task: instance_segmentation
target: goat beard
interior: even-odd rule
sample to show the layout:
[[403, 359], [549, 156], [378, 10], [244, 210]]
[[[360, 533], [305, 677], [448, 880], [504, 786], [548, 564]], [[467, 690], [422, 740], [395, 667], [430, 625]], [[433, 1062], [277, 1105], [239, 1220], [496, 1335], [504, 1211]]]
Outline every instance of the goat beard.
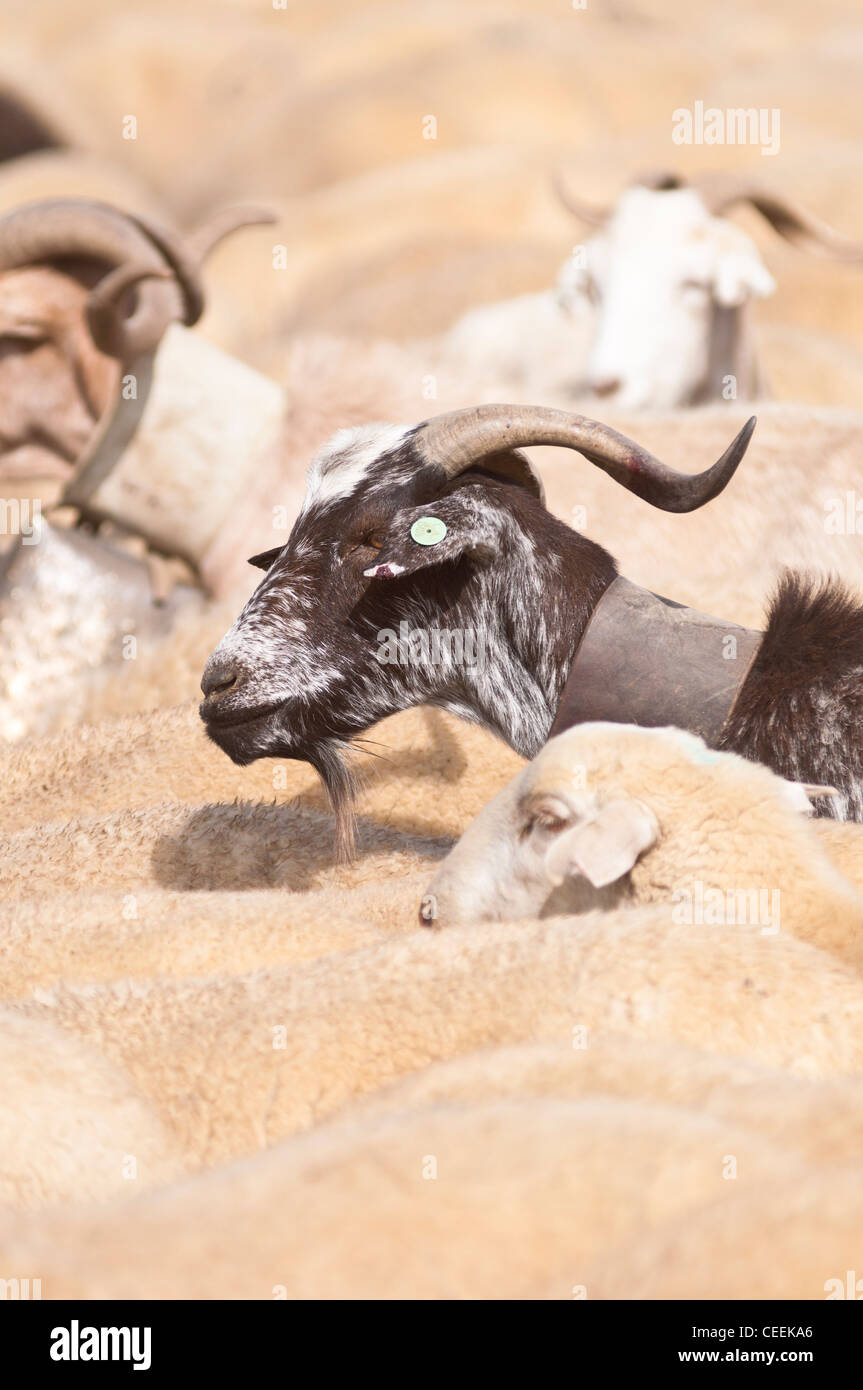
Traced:
[[335, 822], [334, 843], [335, 859], [338, 864], [349, 864], [354, 861], [356, 840], [355, 831], [356, 819], [354, 810], [357, 782], [356, 775], [345, 756], [346, 744], [336, 740], [328, 740], [319, 744], [306, 757], [321, 778]]

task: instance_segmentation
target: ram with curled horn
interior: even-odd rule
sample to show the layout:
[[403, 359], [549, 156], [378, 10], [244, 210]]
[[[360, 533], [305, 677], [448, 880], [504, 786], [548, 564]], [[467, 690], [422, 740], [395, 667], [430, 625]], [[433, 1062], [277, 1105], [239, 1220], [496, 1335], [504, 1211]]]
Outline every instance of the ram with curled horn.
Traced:
[[[23, 514], [0, 583], [0, 738], [40, 732], [56, 706], [105, 662], [120, 660], [128, 632], [138, 640], [164, 632], [177, 605], [192, 601], [195, 585], [209, 585], [208, 547], [223, 543], [240, 499], [270, 471], [276, 477], [280, 466], [284, 401], [279, 385], [226, 355], [190, 330], [204, 312], [203, 262], [217, 242], [242, 226], [274, 220], [256, 208], [228, 208], [184, 236], [108, 205], [86, 199], [53, 199], [22, 205], [0, 219], [0, 483], [41, 507], [40, 535], [25, 534]], [[66, 641], [87, 615], [88, 642]], [[91, 534], [106, 521], [112, 523], [113, 540]], [[88, 522], [87, 528], [69, 529], [69, 519]]]
[[277, 466], [284, 402], [280, 387], [188, 331], [204, 311], [202, 264], [215, 245], [239, 227], [274, 221], [270, 213], [253, 208], [227, 208], [194, 232], [181, 237], [140, 216], [82, 199], [57, 199], [22, 206], [0, 219], [0, 333], [6, 349], [0, 361], [0, 478], [56, 478], [63, 482], [62, 501], [96, 523], [107, 519], [142, 538], [157, 551], [181, 557], [199, 572], [206, 569], [206, 552], [253, 477]]
[[305, 504], [285, 545], [252, 558], [267, 574], [208, 661], [203, 676], [201, 714], [210, 737], [240, 765], [267, 756], [304, 759], [316, 766], [331, 795], [342, 853], [350, 850], [350, 778], [342, 752], [352, 739], [389, 714], [421, 704], [436, 705], [494, 732], [525, 757], [534, 756], [552, 731], [586, 719], [682, 726], [797, 779], [838, 789], [821, 813], [863, 819], [863, 692], [853, 673], [863, 667], [863, 610], [837, 586], [817, 589], [789, 576], [771, 602], [765, 633], [749, 631], [657, 596], [619, 576], [613, 559], [600, 545], [571, 529], [545, 508], [540, 480], [521, 448], [545, 443], [571, 448], [653, 507], [680, 513], [708, 504], [730, 481], [747, 447], [755, 421], [750, 420], [713, 466], [695, 475], [678, 473], [608, 426], [555, 409], [497, 405], [446, 414], [409, 429], [381, 425], [341, 431], [310, 465]]

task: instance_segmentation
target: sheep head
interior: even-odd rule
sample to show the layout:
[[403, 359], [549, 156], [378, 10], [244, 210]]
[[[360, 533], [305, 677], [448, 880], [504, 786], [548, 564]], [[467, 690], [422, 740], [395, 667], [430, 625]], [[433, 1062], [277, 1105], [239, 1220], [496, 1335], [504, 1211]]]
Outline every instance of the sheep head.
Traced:
[[771, 864], [794, 859], [794, 836], [800, 835], [802, 863], [817, 853], [797, 816], [811, 810], [809, 796], [830, 791], [789, 782], [735, 754], [714, 752], [698, 737], [677, 729], [644, 729], [625, 725], [587, 723], [558, 735], [473, 821], [432, 880], [420, 906], [420, 923], [433, 927], [586, 911], [635, 898], [639, 903], [673, 901], [673, 893], [697, 882], [704, 891], [734, 889], [746, 893], [778, 886], [764, 880]]
[[[520, 447], [553, 443], [575, 449], [641, 498], [665, 510], [684, 511], [703, 505], [726, 486], [745, 450], [754, 422], [748, 424], [717, 463], [699, 475], [679, 474], [615, 431], [582, 417], [539, 407], [485, 406], [438, 417], [413, 428], [370, 426], [338, 433], [309, 469], [307, 498], [286, 544], [252, 558], [267, 574], [205, 666], [201, 714], [211, 738], [238, 764], [267, 755], [307, 759], [320, 771], [337, 810], [348, 805], [349, 783], [339, 749], [387, 714], [429, 702], [490, 728], [530, 757], [547, 737], [575, 644], [599, 598], [616, 573], [611, 556], [546, 512], [540, 483]], [[348, 835], [346, 814], [339, 817], [343, 840]]]

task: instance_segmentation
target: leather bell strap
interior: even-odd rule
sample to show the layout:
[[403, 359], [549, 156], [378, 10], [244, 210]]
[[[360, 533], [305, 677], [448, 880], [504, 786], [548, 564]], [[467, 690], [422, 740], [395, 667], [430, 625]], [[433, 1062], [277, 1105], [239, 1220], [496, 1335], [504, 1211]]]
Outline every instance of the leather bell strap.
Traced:
[[586, 721], [604, 721], [652, 727], [675, 726], [701, 736], [710, 745], [716, 744], [763, 639], [763, 633], [723, 621], [664, 598], [619, 576], [612, 582], [595, 609], [577, 649], [549, 736]]

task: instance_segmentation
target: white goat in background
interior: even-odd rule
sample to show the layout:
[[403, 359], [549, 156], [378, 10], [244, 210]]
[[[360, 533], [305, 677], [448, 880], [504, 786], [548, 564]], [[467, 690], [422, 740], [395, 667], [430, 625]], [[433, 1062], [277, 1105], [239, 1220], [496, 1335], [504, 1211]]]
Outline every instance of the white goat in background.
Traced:
[[588, 207], [559, 189], [568, 208], [597, 231], [584, 245], [576, 246], [562, 268], [554, 289], [478, 308], [464, 315], [446, 334], [439, 349], [446, 364], [474, 373], [482, 366], [495, 398], [504, 389], [579, 399], [602, 397], [621, 409], [668, 409], [720, 399], [752, 399], [765, 394], [765, 385], [750, 331], [749, 302], [772, 294], [776, 287], [752, 239], [721, 214], [738, 202], [749, 202], [785, 238], [831, 259], [863, 262], [863, 248], [841, 237], [802, 210], [768, 192], [733, 180], [711, 179], [689, 187], [672, 175], [645, 176], [624, 190], [611, 210]]

